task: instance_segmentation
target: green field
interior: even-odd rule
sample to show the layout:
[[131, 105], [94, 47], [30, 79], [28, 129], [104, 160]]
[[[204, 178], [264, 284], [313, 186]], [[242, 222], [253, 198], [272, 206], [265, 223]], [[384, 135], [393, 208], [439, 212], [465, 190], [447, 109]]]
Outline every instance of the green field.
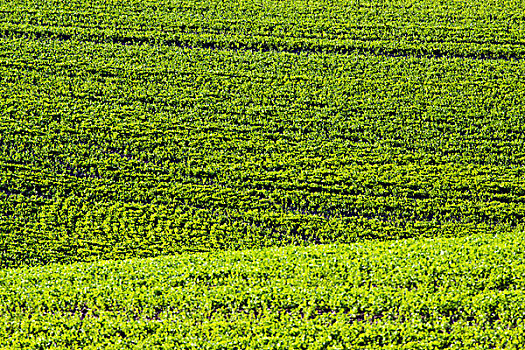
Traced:
[[523, 348], [525, 272], [523, 237], [525, 212], [525, 14], [523, 1], [226, 0], [222, 1], [114, 0], [0, 0], [0, 320], [0, 348], [75, 348], [346, 349], [357, 348]]

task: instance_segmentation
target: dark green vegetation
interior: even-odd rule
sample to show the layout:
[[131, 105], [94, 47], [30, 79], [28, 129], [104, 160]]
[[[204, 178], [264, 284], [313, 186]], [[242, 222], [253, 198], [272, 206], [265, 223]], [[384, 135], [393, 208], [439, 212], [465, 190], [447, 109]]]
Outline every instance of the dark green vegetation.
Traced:
[[0, 348], [63, 348], [145, 348], [275, 349], [412, 348], [524, 348], [525, 287], [523, 234], [525, 213], [525, 17], [523, 1], [298, 1], [262, 1], [0, 0]]
[[70, 1], [11, 1], [0, 6], [0, 265], [5, 267], [48, 263], [162, 255], [190, 251], [353, 241], [364, 238], [391, 239], [420, 236], [451, 236], [515, 229], [525, 215], [524, 161], [525, 67], [522, 50], [525, 45], [523, 11], [517, 4], [460, 1], [443, 4], [429, 0], [414, 2], [325, 2], [275, 1], [264, 2]]
[[496, 237], [478, 236], [452, 238], [356, 243], [338, 247], [332, 246], [292, 247], [228, 253], [199, 253], [167, 258], [136, 259], [118, 262], [100, 262], [0, 270], [0, 337], [12, 348], [43, 349], [67, 348], [100, 349], [367, 349], [375, 348], [396, 349], [522, 349], [525, 342], [525, 238], [523, 234], [504, 234]]

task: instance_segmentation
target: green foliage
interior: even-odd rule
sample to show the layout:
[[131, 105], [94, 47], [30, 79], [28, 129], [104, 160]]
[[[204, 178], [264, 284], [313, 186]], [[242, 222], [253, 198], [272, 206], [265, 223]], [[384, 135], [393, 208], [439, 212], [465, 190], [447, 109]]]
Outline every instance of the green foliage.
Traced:
[[154, 256], [184, 252], [357, 241], [363, 239], [393, 239], [410, 237], [463, 236], [475, 233], [510, 231], [519, 226], [525, 216], [525, 190], [523, 186], [525, 91], [522, 26], [522, 8], [513, 2], [459, 1], [444, 4], [431, 1], [402, 2], [244, 1], [50, 1], [28, 2], [20, 0], [0, 5], [0, 267], [10, 267], [51, 263]]
[[0, 270], [0, 341], [5, 347], [35, 349], [80, 348], [85, 349], [334, 349], [481, 349], [491, 348], [520, 349], [525, 342], [523, 318], [525, 314], [525, 237], [523, 233], [508, 233], [496, 236], [481, 235], [458, 238], [424, 239], [300, 247], [270, 248], [248, 251], [183, 254], [179, 256], [9, 269]]
[[127, 1], [121, 2], [104, 0], [90, 1], [39, 1], [38, 5], [24, 0], [15, 0], [1, 6], [3, 20], [0, 25], [0, 34], [10, 38], [57, 38], [63, 40], [75, 39], [100, 43], [137, 44], [195, 47], [219, 49], [325, 53], [348, 53], [355, 52], [397, 56], [412, 55], [434, 57], [508, 58], [523, 58], [525, 54], [523, 31], [523, 4], [519, 1], [470, 1], [464, 0], [443, 2], [434, 0], [390, 1], [375, 0], [355, 1], [344, 0], [328, 1], [324, 0], [248, 1], [187, 0], [177, 1]]
[[523, 4], [519, 1], [247, 0], [89, 0], [13, 0], [0, 3], [0, 349], [17, 349], [520, 349], [524, 347], [525, 283], [523, 220], [525, 216], [525, 49]]

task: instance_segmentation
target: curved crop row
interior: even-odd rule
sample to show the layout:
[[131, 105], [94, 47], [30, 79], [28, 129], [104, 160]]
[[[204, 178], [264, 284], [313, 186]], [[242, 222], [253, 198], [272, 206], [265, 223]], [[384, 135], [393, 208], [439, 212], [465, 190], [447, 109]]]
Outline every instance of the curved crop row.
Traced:
[[313, 55], [115, 45], [77, 42], [3, 40], [0, 62], [2, 69], [0, 142], [1, 260], [3, 266], [105, 258], [160, 255], [183, 251], [309, 243], [346, 242], [361, 238], [394, 238], [415, 236], [456, 235], [517, 228], [525, 214], [523, 131], [521, 97], [525, 88], [522, 61], [480, 61], [461, 59], [407, 59], [361, 55]]

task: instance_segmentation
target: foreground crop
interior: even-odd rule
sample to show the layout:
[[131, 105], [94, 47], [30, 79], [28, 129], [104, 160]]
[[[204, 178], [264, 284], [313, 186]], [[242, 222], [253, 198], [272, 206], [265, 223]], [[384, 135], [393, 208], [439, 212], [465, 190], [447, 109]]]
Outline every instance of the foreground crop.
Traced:
[[0, 274], [0, 337], [7, 346], [43, 349], [78, 346], [84, 349], [107, 348], [140, 348], [217, 349], [252, 348], [277, 349], [281, 348], [328, 349], [385, 347], [420, 349], [461, 348], [515, 348], [524, 343], [525, 286], [524, 237], [522, 233], [509, 233], [504, 235], [378, 242], [334, 246], [292, 247], [238, 252], [185, 254], [181, 256], [89, 263], [3, 270]]

